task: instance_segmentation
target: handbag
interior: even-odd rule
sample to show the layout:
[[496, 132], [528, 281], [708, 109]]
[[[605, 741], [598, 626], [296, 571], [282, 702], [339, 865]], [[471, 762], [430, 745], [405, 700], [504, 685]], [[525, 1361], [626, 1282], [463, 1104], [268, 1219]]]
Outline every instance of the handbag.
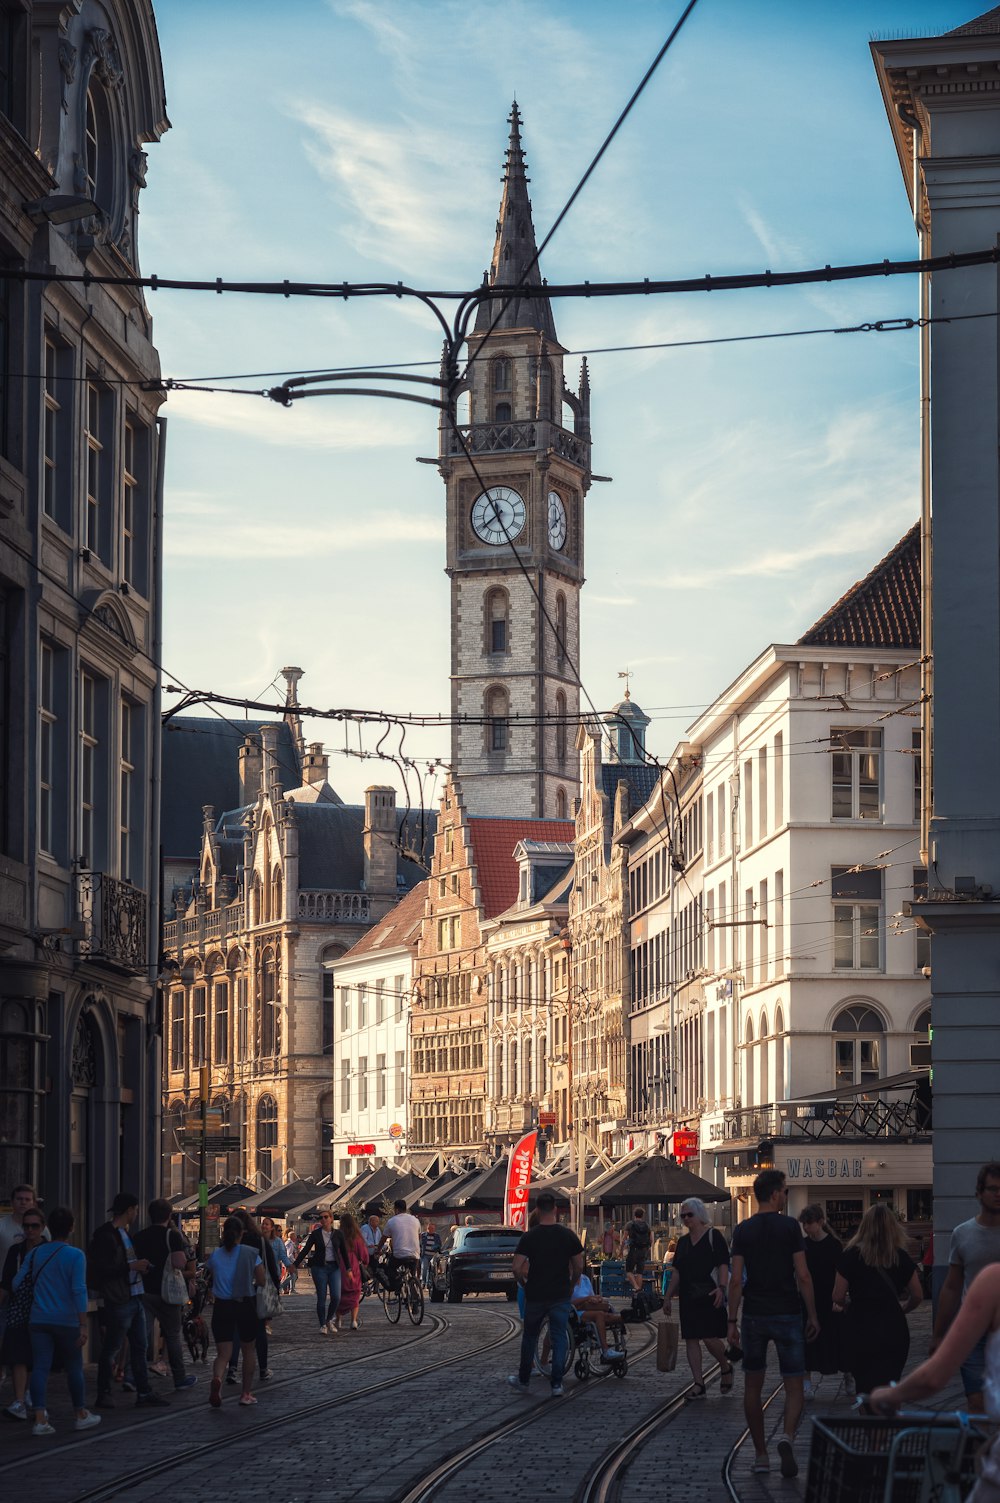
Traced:
[[255, 1293], [257, 1315], [260, 1320], [271, 1321], [281, 1313], [280, 1293], [272, 1275], [272, 1267], [274, 1263], [274, 1256], [265, 1239], [261, 1239], [261, 1246], [265, 1271], [265, 1280], [263, 1285], [257, 1287]]
[[171, 1262], [170, 1232], [168, 1227], [166, 1231], [167, 1252], [161, 1282], [160, 1296], [163, 1302], [172, 1306], [185, 1306], [188, 1300], [188, 1290], [183, 1270], [174, 1267]]
[[675, 1370], [678, 1350], [678, 1327], [675, 1321], [669, 1320], [661, 1320], [656, 1327], [656, 1362], [657, 1370], [661, 1372], [671, 1372]]
[[20, 1283], [12, 1292], [7, 1308], [7, 1327], [25, 1326], [29, 1323], [30, 1315], [33, 1304], [35, 1286], [39, 1276], [47, 1264], [53, 1261], [61, 1249], [57, 1249], [37, 1270], [33, 1264], [37, 1248], [32, 1251], [27, 1260], [27, 1271]]

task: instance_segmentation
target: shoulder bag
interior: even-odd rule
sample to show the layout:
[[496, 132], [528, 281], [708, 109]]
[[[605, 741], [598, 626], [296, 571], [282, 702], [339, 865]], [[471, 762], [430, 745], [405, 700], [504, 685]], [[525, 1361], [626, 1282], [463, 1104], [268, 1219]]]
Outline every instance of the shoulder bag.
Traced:
[[268, 1247], [267, 1240], [262, 1237], [261, 1244], [262, 1261], [265, 1269], [265, 1280], [263, 1285], [256, 1287], [255, 1293], [256, 1307], [258, 1318], [269, 1322], [281, 1313], [280, 1296], [279, 1290], [272, 1276], [268, 1258], [269, 1252], [273, 1262], [273, 1254]]
[[40, 1249], [35, 1248], [26, 1259], [27, 1269], [20, 1283], [12, 1292], [7, 1308], [7, 1327], [26, 1326], [29, 1322], [37, 1280], [45, 1267], [57, 1257], [60, 1249], [56, 1249], [40, 1268], [35, 1269], [34, 1262], [35, 1253]]
[[188, 1301], [187, 1283], [182, 1269], [174, 1267], [171, 1260], [172, 1252], [170, 1244], [170, 1230], [168, 1226], [165, 1230], [167, 1251], [162, 1274], [160, 1296], [163, 1302], [172, 1306], [185, 1306]]

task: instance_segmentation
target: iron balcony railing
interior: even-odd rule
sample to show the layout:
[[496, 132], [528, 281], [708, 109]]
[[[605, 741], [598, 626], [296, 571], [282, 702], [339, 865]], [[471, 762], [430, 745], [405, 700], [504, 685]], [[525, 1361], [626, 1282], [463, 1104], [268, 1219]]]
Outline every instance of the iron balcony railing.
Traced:
[[86, 870], [78, 874], [78, 904], [83, 933], [80, 943], [80, 954], [91, 960], [103, 961], [127, 971], [144, 972], [149, 964], [148, 931], [148, 895], [143, 891], [106, 873]]
[[874, 1092], [855, 1096], [770, 1104], [758, 1108], [740, 1109], [724, 1113], [724, 1144], [728, 1147], [755, 1146], [764, 1140], [787, 1139], [807, 1140], [911, 1138], [929, 1133], [931, 1129], [931, 1107], [925, 1092], [915, 1082], [883, 1093]]
[[539, 449], [551, 449], [557, 454], [585, 468], [589, 460], [589, 441], [547, 420], [511, 421], [459, 425], [458, 430], [449, 430], [444, 441], [448, 455], [458, 455], [464, 452], [462, 440], [471, 453], [478, 454], [533, 451]]

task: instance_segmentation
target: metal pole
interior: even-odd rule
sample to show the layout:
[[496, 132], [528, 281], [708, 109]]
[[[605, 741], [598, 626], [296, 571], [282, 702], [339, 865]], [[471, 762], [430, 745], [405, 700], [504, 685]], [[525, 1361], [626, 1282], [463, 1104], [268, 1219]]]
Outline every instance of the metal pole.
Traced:
[[209, 1088], [209, 1069], [207, 1065], [201, 1065], [199, 1074], [200, 1122], [199, 1171], [199, 1254], [203, 1260], [207, 1253], [206, 1237], [207, 1233], [207, 1198], [208, 1194], [207, 1173], [207, 1112]]

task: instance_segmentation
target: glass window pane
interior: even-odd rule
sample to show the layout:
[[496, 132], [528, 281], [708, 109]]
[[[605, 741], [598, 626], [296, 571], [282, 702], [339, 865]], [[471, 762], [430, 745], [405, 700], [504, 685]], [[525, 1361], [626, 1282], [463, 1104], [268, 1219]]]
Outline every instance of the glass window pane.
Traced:
[[835, 968], [854, 968], [853, 915], [853, 909], [847, 905], [837, 905], [834, 911], [834, 928]]

